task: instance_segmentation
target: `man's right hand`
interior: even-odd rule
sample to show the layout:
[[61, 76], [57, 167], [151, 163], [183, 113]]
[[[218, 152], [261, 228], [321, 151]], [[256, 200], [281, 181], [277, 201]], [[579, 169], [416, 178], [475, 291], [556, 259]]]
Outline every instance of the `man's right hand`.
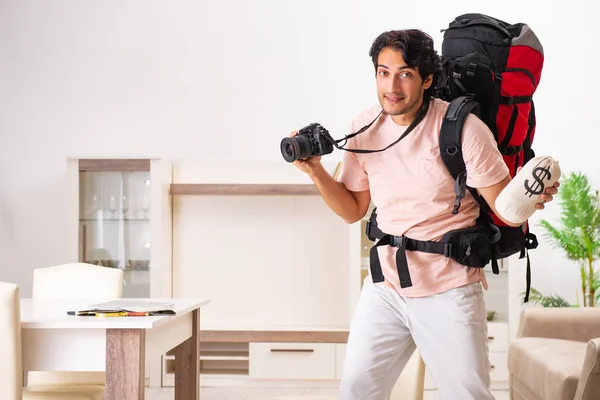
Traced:
[[[304, 172], [311, 176], [315, 174], [318, 170], [323, 168], [321, 161], [321, 156], [317, 156], [309, 158], [297, 160], [293, 162], [294, 165]], [[290, 133], [289, 137], [293, 137], [298, 135], [298, 131], [294, 131]]]
[[[303, 160], [297, 160], [293, 162], [295, 166], [309, 175], [317, 187], [328, 206], [348, 223], [353, 223], [359, 220], [365, 215], [370, 203], [370, 194], [369, 190], [358, 192], [352, 192], [347, 189], [343, 183], [335, 180], [325, 169], [321, 163], [321, 155]], [[298, 131], [290, 132], [289, 138], [298, 135]]]

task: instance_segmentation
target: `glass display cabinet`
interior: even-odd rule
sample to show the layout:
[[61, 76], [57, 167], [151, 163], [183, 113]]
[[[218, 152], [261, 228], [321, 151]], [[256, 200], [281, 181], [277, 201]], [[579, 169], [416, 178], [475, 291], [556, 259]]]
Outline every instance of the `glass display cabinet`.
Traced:
[[163, 160], [141, 159], [70, 159], [68, 163], [71, 200], [69, 207], [70, 223], [69, 260], [98, 265], [108, 268], [118, 268], [124, 270], [123, 297], [171, 297], [171, 201], [169, 190], [172, 179], [171, 165]]

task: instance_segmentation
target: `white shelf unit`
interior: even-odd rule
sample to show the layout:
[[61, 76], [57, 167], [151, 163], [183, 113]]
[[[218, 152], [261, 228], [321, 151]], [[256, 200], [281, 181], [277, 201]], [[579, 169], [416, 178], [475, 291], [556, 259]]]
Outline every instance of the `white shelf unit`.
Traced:
[[[291, 386], [334, 387], [341, 376], [345, 351], [345, 342], [347, 338], [347, 331], [276, 331], [264, 329], [243, 332], [238, 330], [226, 331], [201, 331], [200, 354], [200, 382], [202, 386]], [[163, 371], [163, 386], [172, 386], [174, 382], [174, 356], [169, 353], [164, 357]]]
[[[338, 386], [342, 371], [345, 352], [345, 345], [332, 343], [304, 343], [313, 347], [311, 353], [303, 352], [292, 352], [288, 349], [288, 354], [282, 353], [275, 358], [264, 351], [264, 347], [255, 350], [250, 357], [250, 350], [246, 360], [234, 361], [230, 359], [219, 361], [213, 361], [209, 369], [201, 369], [199, 378], [201, 387], [329, 387], [334, 388]], [[164, 359], [164, 371], [162, 385], [171, 388], [174, 384], [174, 358], [167, 355]], [[281, 343], [251, 343], [247, 346], [256, 349], [258, 345], [277, 346]], [[254, 361], [254, 365], [250, 366], [250, 360]]]
[[[360, 223], [349, 225], [331, 211], [310, 179], [295, 167], [286, 163], [196, 163], [186, 162], [175, 165], [171, 193], [173, 197], [173, 296], [182, 297], [201, 295], [212, 299], [211, 305], [204, 310], [201, 319], [200, 381], [202, 386], [237, 385], [290, 385], [335, 386], [340, 373], [339, 361], [353, 312], [360, 290]], [[173, 356], [165, 355], [163, 366], [163, 386], [172, 385]], [[334, 175], [339, 163], [325, 165], [330, 174]]]

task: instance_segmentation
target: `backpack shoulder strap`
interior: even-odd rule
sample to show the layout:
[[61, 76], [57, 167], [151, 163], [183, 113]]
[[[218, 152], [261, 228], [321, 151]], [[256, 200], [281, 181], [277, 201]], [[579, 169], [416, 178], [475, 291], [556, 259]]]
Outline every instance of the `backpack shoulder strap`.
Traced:
[[480, 106], [478, 102], [474, 100], [472, 96], [460, 96], [450, 102], [441, 126], [439, 139], [441, 159], [450, 174], [455, 181], [454, 190], [455, 188], [456, 199], [452, 213], [457, 214], [463, 197], [464, 198], [466, 191], [466, 168], [462, 151], [462, 131], [465, 120], [470, 113], [480, 116]]
[[440, 138], [439, 138], [441, 158], [453, 179], [457, 179], [460, 174], [465, 170], [465, 165], [462, 153], [462, 129], [467, 116], [471, 113], [479, 114], [480, 108], [479, 103], [469, 96], [461, 96], [454, 99], [450, 102], [440, 129]]

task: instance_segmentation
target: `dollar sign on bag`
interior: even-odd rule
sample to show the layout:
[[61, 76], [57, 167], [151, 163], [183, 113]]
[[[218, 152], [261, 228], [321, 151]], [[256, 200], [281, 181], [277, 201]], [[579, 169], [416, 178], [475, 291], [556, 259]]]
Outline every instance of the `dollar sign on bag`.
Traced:
[[551, 174], [548, 168], [540, 167], [536, 167], [532, 173], [535, 180], [530, 186], [528, 178], [525, 180], [524, 185], [526, 192], [525, 194], [529, 194], [529, 198], [533, 195], [538, 195], [542, 193], [545, 186], [543, 182], [544, 179], [551, 179]]

